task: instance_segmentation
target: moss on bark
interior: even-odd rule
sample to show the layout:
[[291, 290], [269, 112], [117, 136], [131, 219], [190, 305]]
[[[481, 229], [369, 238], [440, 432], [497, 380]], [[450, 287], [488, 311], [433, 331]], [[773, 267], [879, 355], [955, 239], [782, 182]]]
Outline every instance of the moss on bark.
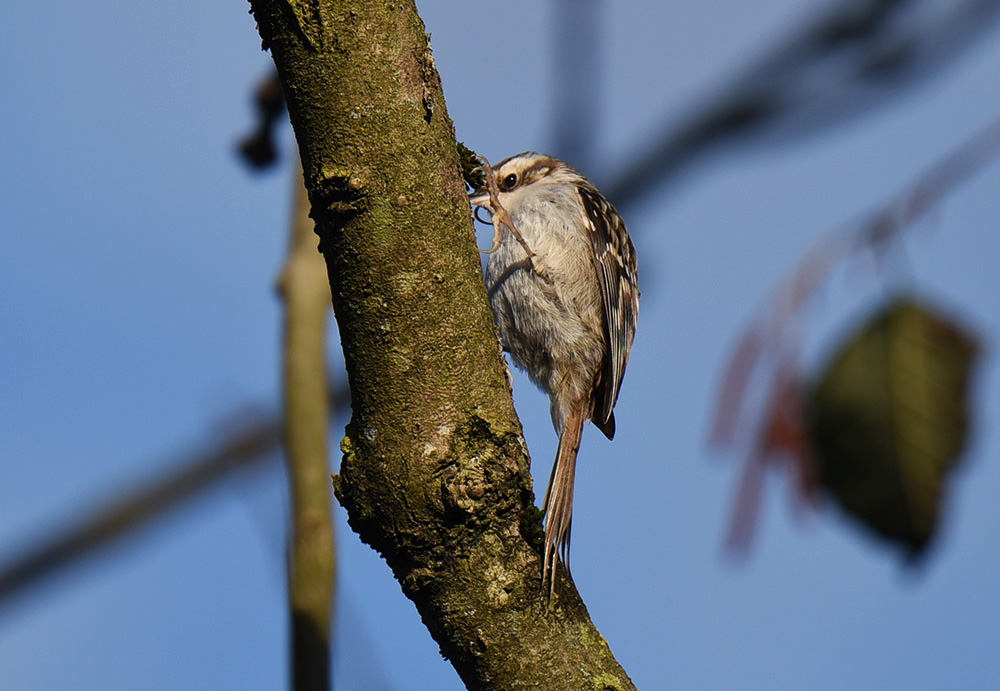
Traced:
[[351, 386], [353, 415], [342, 444], [343, 461], [336, 489], [353, 528], [384, 557], [436, 640], [470, 689], [631, 689], [632, 685], [592, 623], [570, 580], [560, 578], [557, 601], [549, 603], [543, 590], [528, 456], [514, 408], [483, 284], [456, 143], [424, 27], [412, 2], [360, 2], [251, 0], [264, 44], [271, 50], [285, 90], [328, 272]]

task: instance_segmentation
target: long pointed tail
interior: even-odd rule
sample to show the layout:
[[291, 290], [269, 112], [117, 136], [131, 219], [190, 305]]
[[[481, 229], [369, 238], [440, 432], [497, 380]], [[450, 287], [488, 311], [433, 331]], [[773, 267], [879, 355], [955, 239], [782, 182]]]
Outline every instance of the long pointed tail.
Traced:
[[576, 461], [586, 417], [582, 412], [572, 412], [565, 421], [560, 435], [557, 453], [545, 498], [545, 513], [543, 581], [550, 583], [550, 596], [554, 594], [557, 559], [561, 558], [568, 571]]

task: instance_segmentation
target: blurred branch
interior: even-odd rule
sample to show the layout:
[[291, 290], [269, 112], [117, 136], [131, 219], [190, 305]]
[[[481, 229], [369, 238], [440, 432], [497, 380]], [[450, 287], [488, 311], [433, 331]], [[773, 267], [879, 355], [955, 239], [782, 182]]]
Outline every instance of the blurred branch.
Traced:
[[553, 119], [553, 153], [582, 170], [588, 169], [596, 147], [599, 129], [600, 107], [602, 103], [602, 29], [600, 20], [603, 8], [602, 0], [557, 0], [553, 6], [554, 22], [554, 78], [552, 83]]
[[827, 14], [805, 27], [737, 78], [677, 127], [644, 139], [635, 149], [629, 166], [602, 186], [619, 209], [658, 189], [686, 167], [720, 145], [788, 139], [821, 130], [886, 102], [897, 93], [926, 79], [992, 29], [1000, 14], [1000, 0], [859, 0], [836, 4]]
[[181, 469], [126, 496], [95, 512], [90, 518], [70, 523], [73, 527], [62, 535], [30, 551], [25, 555], [0, 569], [0, 605], [24, 588], [127, 535], [236, 470], [246, 468], [273, 452], [279, 442], [279, 428], [275, 419], [255, 417], [245, 421], [216, 447], [192, 458], [177, 459], [164, 465]]
[[245, 161], [251, 168], [264, 169], [274, 163], [277, 158], [277, 149], [274, 139], [274, 130], [285, 110], [285, 104], [280, 82], [273, 71], [260, 81], [254, 95], [254, 101], [257, 117], [256, 128], [239, 143], [238, 150]]
[[828, 231], [795, 266], [780, 286], [772, 309], [765, 311], [771, 316], [769, 329], [771, 341], [777, 342], [804, 305], [834, 269], [846, 259], [860, 251], [882, 252], [902, 232], [933, 211], [963, 182], [1000, 157], [1000, 120], [998, 118], [905, 186], [881, 206], [844, 225]]
[[[180, 469], [96, 510], [89, 517], [64, 522], [72, 528], [0, 566], [0, 606], [29, 587], [141, 529], [200, 493], [206, 491], [234, 472], [250, 468], [273, 454], [281, 441], [280, 420], [275, 416], [256, 415], [249, 418], [244, 411], [242, 424], [210, 449], [192, 456], [184, 456], [159, 465]], [[349, 407], [349, 391], [345, 382], [331, 388], [330, 395], [338, 409]]]
[[[863, 250], [879, 257], [901, 233], [938, 207], [960, 184], [1000, 157], [1000, 119], [996, 120], [918, 177], [881, 206], [851, 222], [828, 231], [793, 268], [780, 285], [773, 300], [761, 308], [745, 329], [730, 359], [717, 400], [709, 441], [724, 447], [737, 448], [741, 431], [750, 431], [752, 437], [728, 543], [742, 550], [749, 541], [763, 465], [779, 460], [777, 452], [786, 452], [786, 457], [798, 464], [800, 475], [799, 492], [807, 498], [815, 488], [813, 469], [802, 466], [805, 454], [795, 449], [801, 444], [795, 433], [774, 434], [776, 430], [786, 432], [796, 426], [786, 423], [789, 394], [802, 379], [798, 361], [802, 347], [804, 307], [835, 270]], [[758, 372], [769, 392], [763, 415], [758, 415], [748, 391]]]
[[324, 379], [326, 368], [325, 348], [327, 317], [331, 310], [331, 298], [325, 263], [317, 248], [318, 242], [310, 216], [310, 203], [303, 183], [300, 165], [295, 165], [293, 174], [295, 187], [289, 254], [279, 282], [279, 290], [285, 305], [284, 343], [284, 438], [292, 503], [292, 518], [288, 582], [291, 620], [292, 688], [300, 691], [306, 689], [328, 689], [330, 684], [330, 621], [336, 569], [330, 502], [332, 491], [327, 448], [329, 408], [328, 394]]

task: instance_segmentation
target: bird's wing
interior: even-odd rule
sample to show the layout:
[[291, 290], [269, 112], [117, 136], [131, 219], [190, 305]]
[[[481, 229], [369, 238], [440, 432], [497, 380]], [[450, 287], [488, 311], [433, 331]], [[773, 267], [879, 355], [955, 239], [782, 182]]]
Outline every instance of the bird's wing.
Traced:
[[631, 349], [637, 322], [639, 295], [635, 251], [623, 221], [614, 207], [597, 189], [589, 185], [580, 185], [580, 194], [587, 218], [587, 229], [592, 249], [603, 305], [606, 354], [596, 392], [594, 420], [609, 438], [614, 435], [613, 427], [608, 431], [603, 427], [612, 420], [612, 414]]

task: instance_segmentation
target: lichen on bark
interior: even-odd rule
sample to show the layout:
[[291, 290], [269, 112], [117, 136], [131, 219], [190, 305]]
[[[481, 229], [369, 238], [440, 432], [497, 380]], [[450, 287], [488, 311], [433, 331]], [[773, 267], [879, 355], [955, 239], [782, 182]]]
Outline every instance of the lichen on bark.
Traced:
[[455, 138], [424, 27], [412, 2], [341, 2], [314, 0], [311, 12], [290, 11], [303, 5], [279, 0], [251, 0], [261, 35], [273, 55], [286, 95], [329, 277], [352, 392], [352, 417], [342, 444], [343, 460], [335, 486], [353, 529], [384, 556], [406, 595], [412, 599], [432, 635], [470, 689], [533, 689], [634, 688], [593, 625], [568, 576], [559, 580], [557, 600], [550, 602], [541, 586], [535, 509], [527, 454], [486, 297]]

